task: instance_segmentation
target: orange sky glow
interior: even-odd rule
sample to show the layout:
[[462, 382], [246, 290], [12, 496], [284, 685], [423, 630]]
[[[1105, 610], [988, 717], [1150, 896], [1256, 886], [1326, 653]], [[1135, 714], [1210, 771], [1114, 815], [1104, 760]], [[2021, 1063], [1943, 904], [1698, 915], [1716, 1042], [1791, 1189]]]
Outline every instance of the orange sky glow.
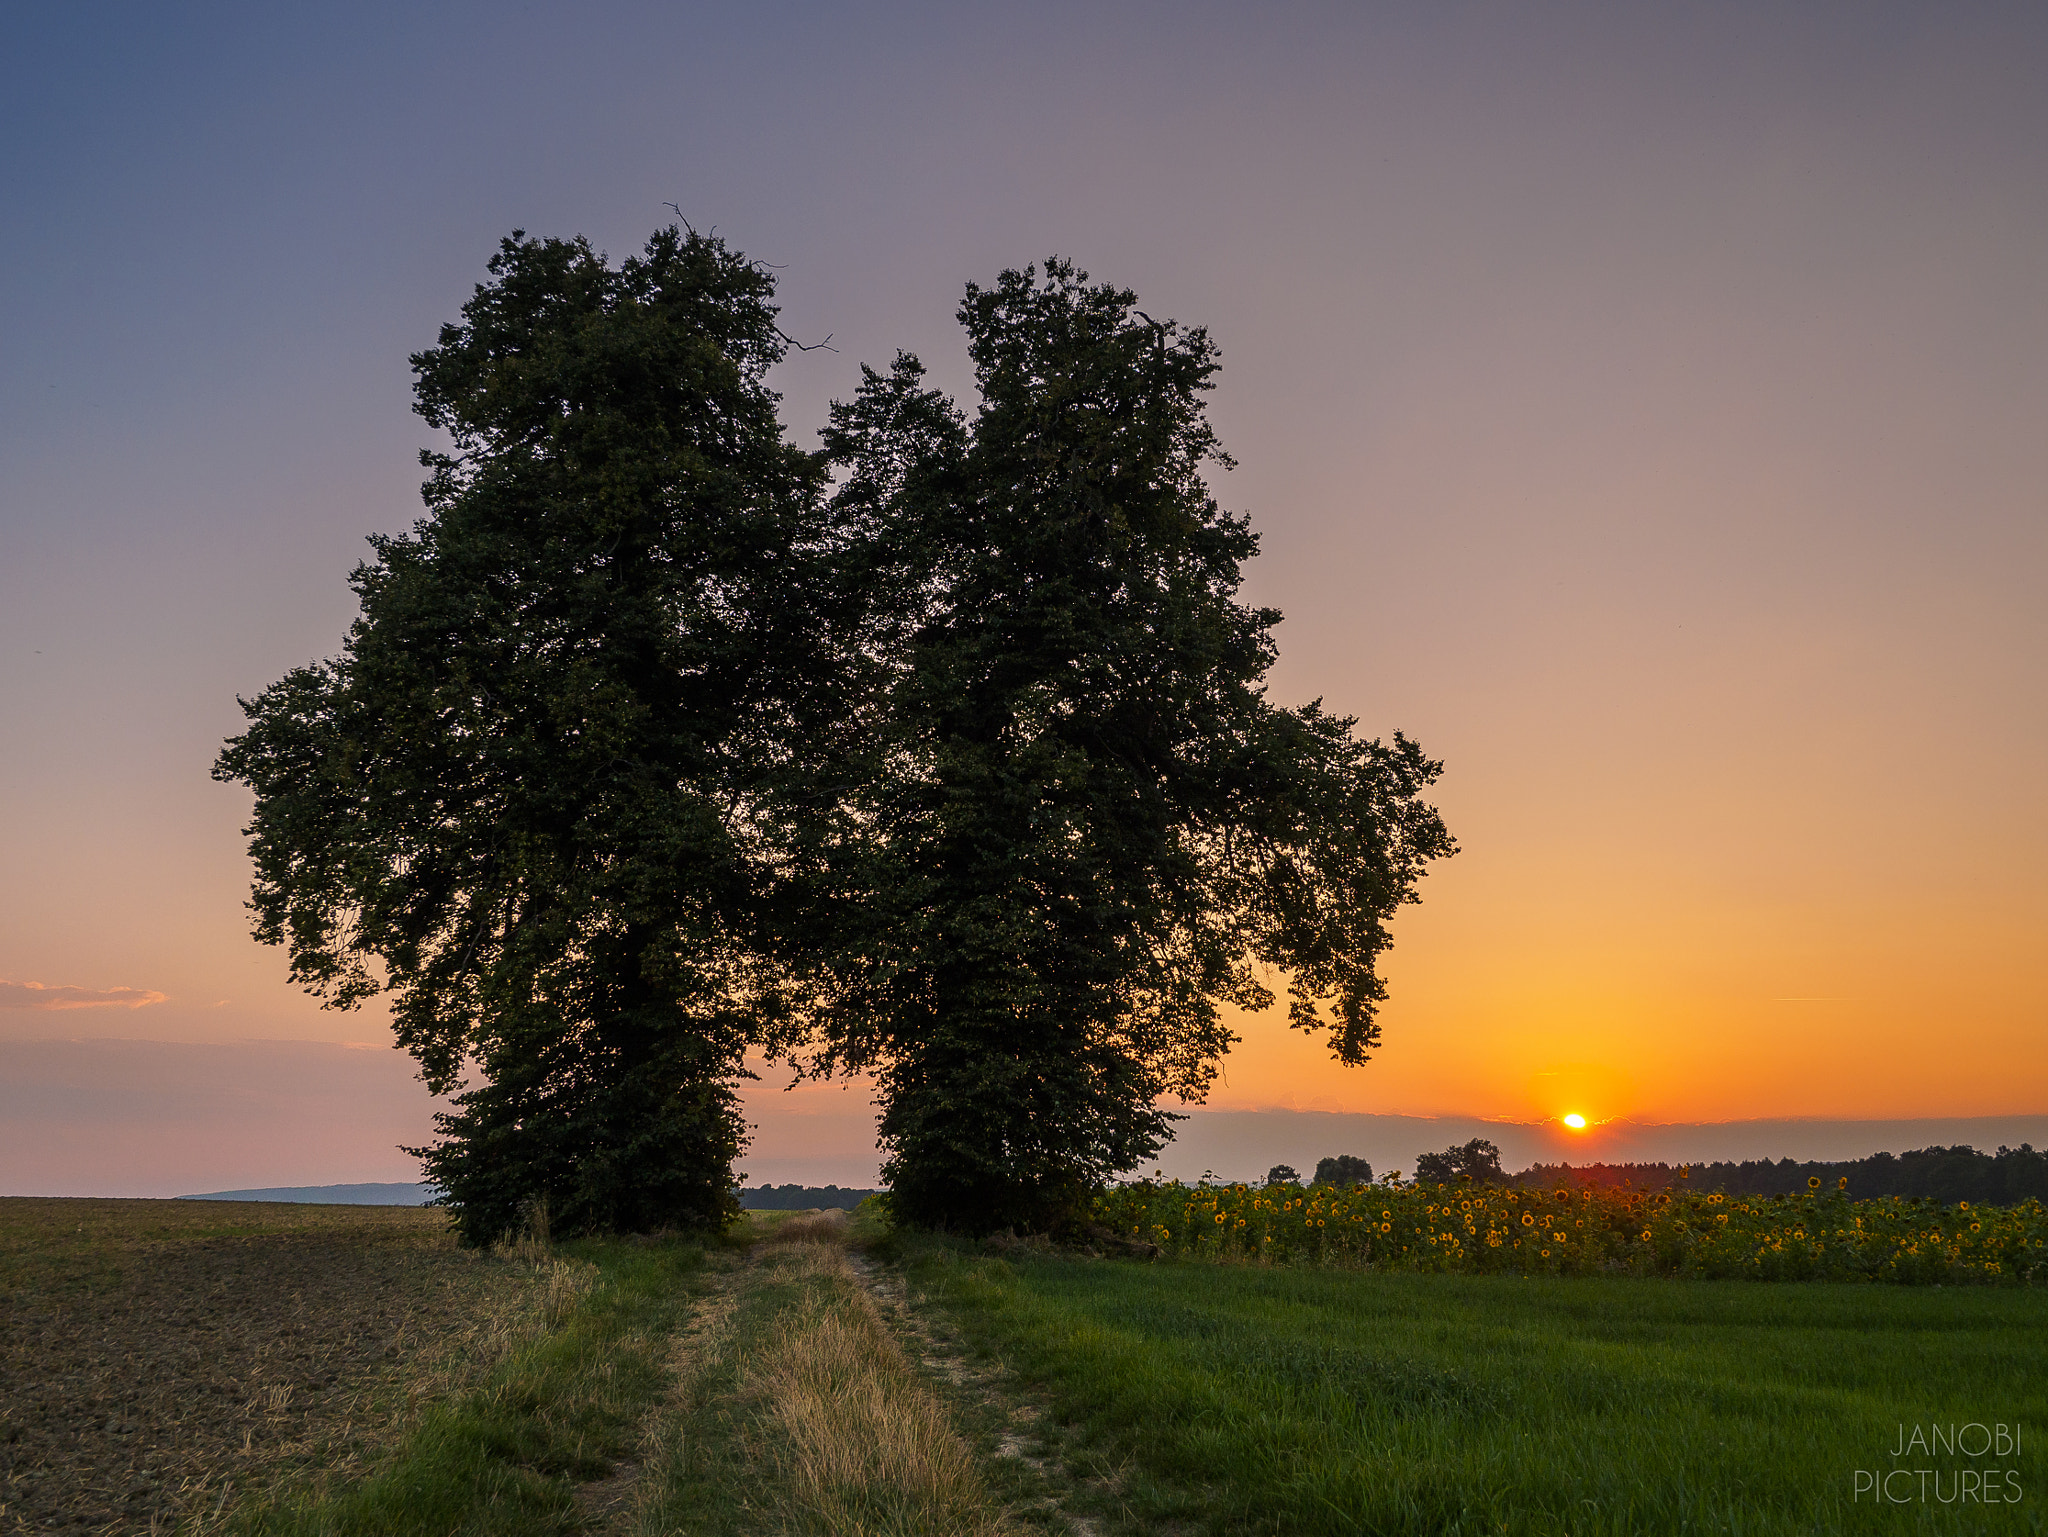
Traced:
[[[364, 537], [419, 514], [407, 354], [431, 343], [512, 226], [635, 250], [674, 198], [777, 268], [787, 329], [840, 349], [793, 354], [774, 374], [797, 441], [900, 345], [961, 395], [971, 382], [953, 313], [962, 284], [1057, 251], [1215, 336], [1224, 358], [1212, 416], [1238, 467], [1213, 485], [1262, 535], [1243, 595], [1284, 612], [1272, 692], [1407, 732], [1447, 765], [1436, 797], [1461, 847], [1394, 921], [1382, 1050], [1353, 1070], [1271, 1013], [1245, 1021], [1209, 1107], [1546, 1122], [1591, 1154], [1624, 1123], [2048, 1114], [2048, 284], [2048, 21], [2023, 10], [1946, 15], [1881, 4], [1829, 19], [1762, 6], [1583, 10], [1205, 12], [1167, 30], [1094, 19], [1087, 53], [963, 14], [944, 36], [822, 14], [798, 43], [731, 16], [709, 42], [665, 16], [622, 52], [590, 26], [540, 14], [507, 26], [502, 79], [403, 84], [462, 39], [341, 37], [308, 12], [299, 43], [254, 62], [225, 31], [165, 70], [154, 46], [50, 43], [48, 58], [97, 61], [1, 141], [23, 166], [19, 217], [44, 233], [0, 289], [0, 720], [0, 1049], [104, 1036], [188, 1046], [231, 1073], [233, 1041], [388, 1043], [381, 1013], [322, 1013], [247, 934], [246, 796], [207, 777], [243, 696], [342, 643]], [[755, 1087], [758, 1169], [800, 1178], [807, 1151], [865, 1136], [861, 1091]], [[348, 1168], [343, 1121], [318, 1132], [333, 1179], [401, 1178], [383, 1110]], [[107, 209], [140, 208], [151, 251], [103, 236]], [[924, 99], [941, 84], [951, 132], [874, 104]], [[556, 89], [578, 67], [604, 90]]]

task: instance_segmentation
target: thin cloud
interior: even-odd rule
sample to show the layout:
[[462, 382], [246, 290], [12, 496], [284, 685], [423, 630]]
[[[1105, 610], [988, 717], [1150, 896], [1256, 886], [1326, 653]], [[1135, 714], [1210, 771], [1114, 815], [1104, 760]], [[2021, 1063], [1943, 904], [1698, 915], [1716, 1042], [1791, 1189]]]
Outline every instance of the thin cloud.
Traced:
[[91, 989], [74, 986], [0, 980], [0, 1009], [56, 1011], [97, 1008], [119, 1008], [136, 1009], [164, 1002], [168, 996], [159, 991], [133, 988]]

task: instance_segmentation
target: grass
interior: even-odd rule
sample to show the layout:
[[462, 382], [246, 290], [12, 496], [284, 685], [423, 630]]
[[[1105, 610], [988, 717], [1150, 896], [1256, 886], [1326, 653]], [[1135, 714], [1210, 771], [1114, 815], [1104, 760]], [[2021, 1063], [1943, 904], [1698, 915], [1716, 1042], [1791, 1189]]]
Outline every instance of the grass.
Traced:
[[[1107, 1477], [1117, 1492], [1102, 1508], [1130, 1529], [1254, 1533], [1791, 1533], [2043, 1530], [2039, 1436], [2048, 1431], [2048, 1295], [2041, 1291], [1390, 1274], [1338, 1269], [1104, 1262], [1048, 1255], [985, 1259], [942, 1244], [907, 1245], [912, 1281], [981, 1350], [1004, 1361], [1067, 1425], [1067, 1455]], [[1938, 1468], [1953, 1502], [1961, 1469], [2013, 1471], [2021, 1503], [1878, 1505], [1873, 1492], [1856, 1499], [1856, 1473], [1906, 1465]], [[1976, 1421], [2027, 1427], [2018, 1458], [1890, 1457], [1904, 1426]]]
[[746, 1370], [745, 1391], [758, 1402], [774, 1432], [775, 1496], [793, 1518], [783, 1524], [850, 1534], [935, 1533], [985, 1537], [1000, 1531], [972, 1453], [954, 1430], [946, 1409], [910, 1368], [871, 1299], [851, 1274], [842, 1249], [813, 1244], [789, 1251], [784, 1272], [810, 1293]]
[[[726, 1242], [531, 1243], [491, 1257], [456, 1250], [433, 1212], [177, 1209], [140, 1203], [19, 1203], [0, 1209], [9, 1392], [0, 1395], [0, 1532], [62, 1526], [207, 1537], [406, 1537], [410, 1534], [988, 1537], [1007, 1532], [1287, 1533], [2040, 1532], [2048, 1291], [2015, 1285], [1901, 1286], [1422, 1273], [1304, 1264], [1102, 1261], [1024, 1244], [999, 1257], [954, 1243], [888, 1234], [873, 1216], [763, 1214]], [[1890, 1455], [1908, 1426], [2020, 1425], [2019, 1453]], [[1904, 1465], [1942, 1475], [1887, 1506], [1856, 1478]], [[2019, 1503], [1955, 1502], [1965, 1469]]]

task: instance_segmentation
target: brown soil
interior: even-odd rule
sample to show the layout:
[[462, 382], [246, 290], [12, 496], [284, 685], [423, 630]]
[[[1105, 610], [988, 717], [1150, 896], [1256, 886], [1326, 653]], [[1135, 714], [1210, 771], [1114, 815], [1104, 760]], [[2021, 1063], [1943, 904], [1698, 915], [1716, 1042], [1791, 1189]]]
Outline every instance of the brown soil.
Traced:
[[503, 1315], [534, 1272], [456, 1248], [443, 1213], [432, 1209], [295, 1206], [247, 1203], [0, 1198], [0, 1534], [35, 1532], [155, 1533], [222, 1507], [233, 1493], [301, 1465], [339, 1471], [387, 1439], [411, 1399], [431, 1390], [436, 1368], [484, 1334], [503, 1333]]

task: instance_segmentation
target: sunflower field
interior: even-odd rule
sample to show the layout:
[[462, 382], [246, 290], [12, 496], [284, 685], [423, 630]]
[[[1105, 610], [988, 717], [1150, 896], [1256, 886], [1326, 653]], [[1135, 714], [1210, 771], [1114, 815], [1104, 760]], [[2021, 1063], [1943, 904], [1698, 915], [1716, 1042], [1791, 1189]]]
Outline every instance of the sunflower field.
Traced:
[[2000, 1209], [1895, 1197], [1856, 1201], [1841, 1187], [1793, 1196], [1739, 1197], [1684, 1189], [1653, 1191], [1563, 1185], [1548, 1189], [1475, 1183], [1429, 1184], [1389, 1180], [1373, 1185], [1256, 1185], [1141, 1181], [1114, 1187], [1098, 1198], [1094, 1220], [1120, 1234], [1156, 1244], [1166, 1257], [1259, 1263], [1327, 1263], [1416, 1272], [1573, 1275], [1631, 1274], [1710, 1278], [2048, 1285], [2048, 1211], [2038, 1199]]

